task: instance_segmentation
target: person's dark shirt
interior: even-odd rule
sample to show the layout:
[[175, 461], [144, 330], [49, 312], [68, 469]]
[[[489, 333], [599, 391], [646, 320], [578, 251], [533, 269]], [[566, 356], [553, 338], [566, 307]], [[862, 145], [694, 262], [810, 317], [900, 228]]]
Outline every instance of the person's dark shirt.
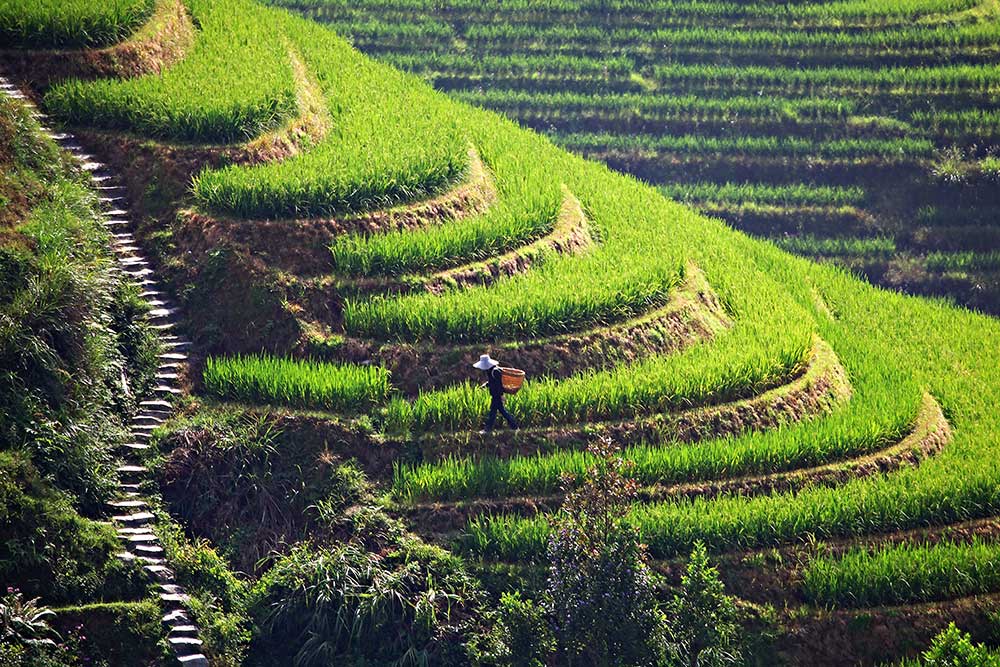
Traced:
[[502, 373], [499, 367], [494, 367], [486, 372], [488, 379], [488, 388], [491, 396], [494, 400], [498, 400], [502, 398], [503, 394]]

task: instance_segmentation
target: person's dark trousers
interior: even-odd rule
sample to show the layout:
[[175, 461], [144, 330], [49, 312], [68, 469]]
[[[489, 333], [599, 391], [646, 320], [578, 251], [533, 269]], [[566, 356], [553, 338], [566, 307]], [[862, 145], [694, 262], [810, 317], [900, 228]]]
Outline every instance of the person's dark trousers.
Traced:
[[516, 421], [506, 408], [501, 399], [492, 399], [490, 409], [484, 428], [487, 432], [493, 429], [498, 413], [502, 415], [512, 429], [517, 429], [518, 425]]

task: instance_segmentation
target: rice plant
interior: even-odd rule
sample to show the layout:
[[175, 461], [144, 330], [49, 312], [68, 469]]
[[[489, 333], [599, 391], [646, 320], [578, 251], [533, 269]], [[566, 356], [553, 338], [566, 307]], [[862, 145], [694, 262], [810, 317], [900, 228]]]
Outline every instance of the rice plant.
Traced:
[[1000, 570], [996, 567], [1000, 554], [1000, 544], [975, 538], [969, 543], [946, 541], [937, 543], [891, 544], [872, 548], [856, 547], [837, 555], [818, 554], [808, 561], [802, 573], [802, 585], [807, 599], [816, 604], [843, 607], [861, 607], [926, 602], [1000, 591]]
[[212, 357], [207, 359], [203, 375], [204, 388], [208, 393], [223, 399], [255, 403], [266, 403], [305, 408], [357, 412], [376, 406], [387, 399], [390, 387], [388, 371], [381, 367], [335, 364], [313, 361], [278, 358], [264, 355], [252, 355], [222, 358]]
[[267, 15], [246, 12], [242, 0], [190, 0], [192, 15], [201, 28], [192, 50], [183, 60], [162, 73], [129, 79], [72, 80], [56, 84], [45, 94], [45, 106], [69, 124], [129, 131], [153, 137], [209, 142], [228, 142], [244, 140], [275, 127], [296, 111], [295, 93], [288, 49], [280, 40], [273, 39], [273, 31]]
[[125, 39], [151, 16], [156, 0], [106, 0], [102, 2], [87, 0], [0, 0], [0, 41], [7, 47], [34, 48], [90, 48], [110, 45]]

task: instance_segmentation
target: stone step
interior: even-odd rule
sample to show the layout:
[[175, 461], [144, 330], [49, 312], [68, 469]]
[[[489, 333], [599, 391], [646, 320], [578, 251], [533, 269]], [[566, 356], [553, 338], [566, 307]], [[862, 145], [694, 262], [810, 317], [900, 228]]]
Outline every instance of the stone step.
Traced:
[[161, 620], [165, 624], [173, 626], [180, 625], [186, 625], [190, 623], [190, 619], [186, 610], [184, 609], [174, 609], [166, 613], [165, 613]]
[[163, 381], [168, 380], [175, 380], [179, 379], [180, 375], [176, 373], [166, 372], [160, 372], [155, 374], [155, 379]]
[[164, 385], [159, 385], [153, 389], [153, 392], [158, 394], [165, 395], [178, 395], [184, 393], [179, 389]]
[[138, 424], [142, 423], [149, 424], [160, 424], [164, 422], [163, 419], [156, 416], [145, 414], [140, 414], [135, 416], [132, 420], [132, 424]]
[[152, 274], [152, 270], [147, 268], [141, 268], [137, 269], [122, 269], [122, 273], [129, 276], [133, 278], [139, 278], [148, 275]]
[[120, 536], [127, 540], [130, 544], [141, 545], [154, 545], [158, 543], [158, 538], [152, 533], [146, 533], [142, 534], [133, 534], [126, 536], [124, 535]]
[[139, 403], [139, 406], [143, 408], [149, 408], [160, 409], [164, 411], [172, 411], [173, 405], [167, 401], [159, 400], [144, 400]]
[[168, 636], [196, 635], [198, 632], [198, 627], [192, 624], [174, 625], [168, 632]]
[[131, 562], [137, 562], [152, 565], [160, 565], [164, 563], [164, 559], [160, 558], [139, 555], [126, 551], [116, 554], [116, 557], [121, 560]]
[[174, 647], [187, 646], [192, 647], [199, 647], [204, 643], [199, 639], [192, 637], [177, 636], [173, 637], [168, 637], [168, 643]]
[[175, 594], [169, 593], [161, 593], [159, 596], [162, 602], [172, 602], [183, 603], [187, 602], [190, 598], [187, 594], [179, 593]]
[[185, 367], [185, 364], [178, 362], [166, 362], [158, 364], [157, 370], [164, 371], [169, 371], [181, 369]]
[[117, 466], [116, 471], [121, 474], [132, 475], [142, 475], [150, 471], [144, 466], [130, 465]]
[[112, 516], [112, 520], [122, 523], [135, 523], [148, 521], [155, 518], [153, 513], [143, 511], [145, 512], [137, 512], [130, 514]]
[[190, 349], [192, 345], [190, 342], [184, 341], [178, 341], [174, 342], [162, 342], [163, 347], [168, 348], [173, 351]]
[[144, 565], [143, 570], [150, 574], [153, 579], [162, 582], [166, 582], [173, 581], [174, 577], [174, 572], [164, 565], [156, 564], [158, 565]]
[[143, 451], [149, 449], [151, 445], [139, 443], [124, 443], [120, 445], [120, 447], [127, 450], [135, 452]]
[[203, 654], [198, 653], [181, 656], [178, 656], [178, 660], [183, 667], [209, 667], [209, 663], [206, 657]]
[[177, 352], [166, 352], [159, 355], [158, 354], [158, 358], [162, 360], [179, 361], [185, 361], [189, 359], [188, 355], [183, 353]]
[[143, 544], [134, 544], [134, 550], [139, 553], [145, 555], [156, 554], [163, 554], [164, 551], [162, 547], [156, 544], [148, 543]]
[[106, 505], [118, 509], [130, 509], [146, 507], [147, 505], [146, 501], [140, 500], [123, 499], [121, 500], [109, 501]]

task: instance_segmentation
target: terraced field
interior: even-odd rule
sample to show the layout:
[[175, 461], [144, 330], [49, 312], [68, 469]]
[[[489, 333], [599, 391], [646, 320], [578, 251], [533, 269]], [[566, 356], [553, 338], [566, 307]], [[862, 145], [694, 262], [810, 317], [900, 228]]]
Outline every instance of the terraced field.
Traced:
[[[629, 516], [667, 583], [677, 583], [680, 561], [701, 541], [720, 563], [728, 587], [752, 609], [773, 604], [778, 636], [765, 662], [866, 665], [916, 654], [951, 620], [981, 632], [1000, 592], [992, 565], [1000, 535], [1000, 323], [968, 310], [876, 289], [841, 269], [788, 254], [667, 198], [655, 188], [561, 149], [561, 142], [656, 178], [666, 193], [745, 217], [767, 204], [761, 220], [796, 220], [800, 208], [841, 231], [825, 236], [811, 223], [783, 241], [790, 249], [904, 263], [909, 221], [893, 228], [885, 202], [902, 200], [943, 219], [995, 205], [983, 180], [950, 192], [924, 183], [941, 136], [917, 131], [925, 92], [938, 91], [969, 143], [984, 146], [994, 135], [964, 123], [988, 107], [997, 27], [987, 5], [961, 0], [817, 3], [624, 3], [613, 19], [589, 2], [517, 3], [517, 22], [484, 3], [453, 4], [414, 24], [411, 12], [431, 3], [367, 2], [320, 6], [310, 11], [402, 64], [441, 67], [459, 100], [361, 54], [326, 26], [246, 0], [184, 0], [182, 17], [196, 32], [177, 64], [136, 76], [89, 75], [65, 81], [2, 59], [48, 110], [124, 178], [138, 242], [181, 301], [195, 349], [183, 416], [156, 427], [148, 460], [162, 464], [163, 509], [220, 554], [187, 558], [177, 576], [195, 597], [190, 612], [206, 633], [205, 655], [252, 665], [307, 658], [283, 633], [334, 631], [273, 620], [306, 590], [294, 573], [342, 556], [345, 544], [375, 553], [380, 564], [407, 553], [398, 572], [441, 619], [472, 603], [419, 568], [469, 569], [490, 601], [511, 588], [533, 596], [561, 495], [560, 478], [594, 463], [585, 446], [599, 439], [620, 446], [641, 488]], [[488, 400], [469, 364], [484, 352], [528, 372], [526, 387], [508, 401], [524, 428], [477, 434]], [[551, 141], [466, 101], [490, 100], [566, 120]], [[989, 257], [968, 249], [921, 261], [989, 275]], [[762, 52], [809, 69], [753, 69]], [[395, 650], [396, 643], [373, 641], [326, 657]], [[375, 485], [338, 496], [330, 486], [360, 476]], [[444, 639], [413, 647], [443, 665]], [[517, 92], [475, 91], [478, 82], [504, 80]], [[754, 77], [758, 92], [732, 95], [730, 83]], [[901, 570], [921, 573], [909, 586], [892, 583]], [[845, 218], [866, 231], [842, 235]], [[959, 51], [967, 65], [946, 64]]]
[[992, 0], [869, 3], [599, 2], [577, 1], [534, 3], [398, 0], [272, 0], [332, 27], [364, 52], [419, 75], [454, 98], [501, 113], [548, 136], [559, 145], [660, 186], [665, 195], [796, 253], [856, 270], [878, 284], [918, 294], [942, 295], [993, 314], [1000, 314], [1000, 274], [991, 258], [999, 244], [996, 154], [1000, 141], [997, 105], [998, 8]]

